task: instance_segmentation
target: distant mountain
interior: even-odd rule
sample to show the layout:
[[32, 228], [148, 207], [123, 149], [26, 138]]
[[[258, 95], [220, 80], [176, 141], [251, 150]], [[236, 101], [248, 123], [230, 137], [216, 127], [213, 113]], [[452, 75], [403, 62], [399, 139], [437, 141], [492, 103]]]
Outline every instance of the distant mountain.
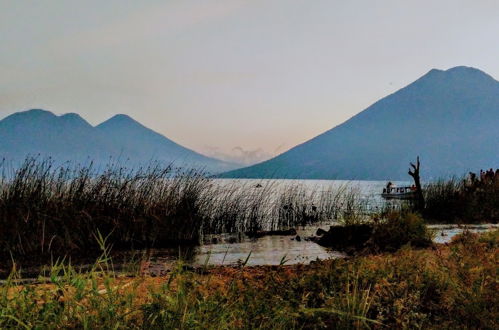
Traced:
[[100, 166], [105, 165], [111, 161], [116, 162], [121, 162], [130, 167], [148, 164], [152, 161], [158, 161], [166, 165], [172, 163], [176, 166], [187, 168], [198, 168], [213, 173], [217, 173], [237, 168], [237, 165], [204, 156], [182, 146], [144, 126], [126, 115], [117, 115], [95, 127], [91, 125], [78, 115], [73, 113], [57, 116], [48, 111], [36, 109], [15, 113], [0, 121], [0, 158], [16, 162], [22, 161], [27, 155], [46, 157], [51, 157], [58, 162], [71, 161], [79, 163], [87, 163], [92, 160]]
[[107, 141], [122, 148], [120, 151], [134, 159], [159, 159], [187, 164], [195, 164], [198, 166], [205, 166], [219, 169], [225, 167], [236, 167], [235, 165], [201, 155], [176, 143], [160, 134], [149, 129], [127, 115], [120, 114], [113, 117], [95, 127]]
[[456, 67], [445, 71], [434, 69], [408, 86], [382, 99], [342, 124], [270, 160], [245, 168], [222, 174], [221, 177], [238, 178], [291, 178], [314, 179], [361, 179], [365, 180], [410, 179], [407, 174], [409, 162], [414, 161], [417, 155], [421, 157], [423, 179], [432, 179], [454, 175], [464, 175], [468, 170], [477, 171], [482, 168], [499, 167], [499, 82], [480, 70], [468, 67]]

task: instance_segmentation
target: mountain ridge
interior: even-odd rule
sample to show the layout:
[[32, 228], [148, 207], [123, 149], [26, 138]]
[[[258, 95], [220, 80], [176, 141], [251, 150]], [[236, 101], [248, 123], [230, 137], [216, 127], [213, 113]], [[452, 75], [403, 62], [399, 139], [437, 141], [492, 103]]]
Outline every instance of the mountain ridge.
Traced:
[[87, 163], [91, 161], [104, 165], [111, 161], [122, 161], [132, 167], [144, 165], [152, 161], [157, 161], [167, 165], [173, 164], [178, 167], [195, 168], [211, 173], [215, 173], [237, 167], [237, 165], [206, 156], [184, 147], [159, 133], [152, 130], [125, 114], [116, 115], [94, 127], [75, 112], [58, 115], [44, 109], [31, 109], [14, 113], [0, 120], [0, 158], [20, 162], [28, 155], [39, 155], [43, 157], [51, 157], [60, 162], [71, 161], [79, 163]]
[[[499, 135], [491, 133], [496, 124], [499, 128], [499, 83], [489, 75], [477, 69], [468, 67], [456, 67], [446, 70], [433, 69], [410, 84], [379, 100], [346, 121], [291, 149], [267, 161], [251, 166], [222, 174], [221, 177], [234, 178], [354, 179], [408, 179], [406, 174], [408, 163], [418, 155], [422, 158], [425, 175], [433, 178], [451, 175], [460, 175], [469, 170], [478, 170], [480, 166], [496, 166], [499, 162], [497, 151], [493, 144], [499, 140]], [[470, 157], [461, 157], [461, 153], [467, 153]], [[391, 140], [388, 144], [383, 140]]]

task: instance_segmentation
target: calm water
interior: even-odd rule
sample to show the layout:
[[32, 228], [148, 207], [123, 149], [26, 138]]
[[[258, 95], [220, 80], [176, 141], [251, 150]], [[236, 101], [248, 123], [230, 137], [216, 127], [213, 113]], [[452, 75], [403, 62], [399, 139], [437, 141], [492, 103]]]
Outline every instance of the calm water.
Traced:
[[[149, 273], [159, 275], [164, 274], [172, 268], [180, 256], [186, 263], [195, 267], [200, 267], [204, 265], [237, 265], [246, 262], [247, 266], [262, 265], [278, 265], [283, 262], [288, 265], [301, 263], [306, 265], [312, 261], [346, 257], [342, 252], [332, 250], [306, 240], [305, 237], [313, 235], [318, 227], [309, 227], [304, 229], [296, 230], [301, 239], [299, 242], [294, 236], [267, 236], [256, 239], [226, 235], [222, 235], [217, 243], [204, 244], [189, 251], [180, 251], [176, 249], [164, 249], [153, 251], [150, 260]], [[465, 226], [449, 225], [434, 225], [428, 226], [436, 231], [435, 243], [449, 243], [453, 237], [466, 229], [477, 233], [499, 228], [499, 225], [485, 224], [483, 225], [469, 225]], [[328, 226], [321, 226], [325, 230]]]
[[[207, 237], [204, 244], [189, 251], [169, 250], [157, 250], [153, 252], [149, 268], [152, 273], [160, 274], [168, 270], [180, 256], [189, 264], [196, 267], [206, 264], [211, 265], [235, 265], [246, 262], [246, 265], [278, 265], [284, 262], [286, 264], [309, 263], [313, 260], [344, 257], [343, 253], [322, 247], [305, 239], [315, 234], [318, 227], [328, 230], [330, 224], [324, 224], [320, 226], [311, 226], [303, 228], [297, 228], [298, 240], [293, 236], [267, 236], [253, 240], [241, 234], [215, 236], [216, 240], [212, 242], [212, 237]], [[383, 205], [384, 201], [379, 194], [385, 185], [386, 181], [298, 180], [240, 180], [220, 179], [215, 182], [222, 187], [227, 186], [240, 185], [242, 189], [247, 189], [249, 195], [253, 189], [267, 189], [271, 192], [297, 185], [304, 187], [308, 192], [326, 191], [345, 188], [354, 189], [360, 194], [361, 198], [366, 200], [375, 208]], [[435, 242], [440, 243], [449, 242], [453, 237], [464, 230], [463, 226], [443, 225], [429, 226], [436, 231]], [[494, 225], [474, 225], [469, 227], [470, 231], [479, 232], [498, 227]], [[406, 185], [410, 182], [393, 182], [398, 185]], [[260, 184], [262, 188], [255, 188]]]
[[[346, 194], [350, 192], [356, 196], [363, 208], [375, 210], [389, 203], [397, 204], [401, 202], [395, 200], [388, 202], [381, 197], [381, 193], [387, 182], [385, 181], [358, 181], [336, 180], [303, 180], [281, 179], [277, 180], [273, 179], [217, 179], [213, 181], [222, 191], [226, 188], [228, 192], [236, 187], [245, 193], [249, 199], [262, 193], [276, 197], [281, 192], [287, 191], [291, 188], [297, 188], [301, 191], [303, 190], [310, 199], [319, 198], [324, 194], [330, 194], [332, 200], [337, 193]], [[409, 181], [392, 181], [393, 185], [402, 186], [410, 185]], [[266, 201], [271, 202], [272, 198]]]
[[314, 235], [317, 227], [308, 227], [296, 230], [301, 239], [297, 240], [295, 236], [266, 236], [256, 239], [235, 235], [219, 235], [216, 243], [204, 244], [191, 250], [180, 251], [176, 249], [162, 249], [154, 251], [150, 259], [149, 271], [154, 274], [162, 274], [172, 268], [179, 256], [188, 264], [194, 267], [200, 267], [204, 265], [235, 265], [245, 263], [249, 266], [264, 265], [296, 264], [300, 263], [307, 264], [315, 260], [344, 257], [344, 253], [325, 248], [304, 238]]

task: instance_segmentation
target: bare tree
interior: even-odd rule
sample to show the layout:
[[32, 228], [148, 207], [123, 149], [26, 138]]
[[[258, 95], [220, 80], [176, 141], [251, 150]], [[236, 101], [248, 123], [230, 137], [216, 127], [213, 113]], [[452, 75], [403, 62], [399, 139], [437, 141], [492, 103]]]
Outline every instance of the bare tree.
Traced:
[[417, 160], [416, 164], [410, 163], [411, 168], [413, 169], [409, 169], [408, 173], [414, 180], [414, 181], [416, 188], [416, 200], [417, 204], [416, 205], [419, 209], [423, 209], [425, 204], [424, 197], [422, 190], [420, 179], [420, 163], [419, 156], [417, 156]]

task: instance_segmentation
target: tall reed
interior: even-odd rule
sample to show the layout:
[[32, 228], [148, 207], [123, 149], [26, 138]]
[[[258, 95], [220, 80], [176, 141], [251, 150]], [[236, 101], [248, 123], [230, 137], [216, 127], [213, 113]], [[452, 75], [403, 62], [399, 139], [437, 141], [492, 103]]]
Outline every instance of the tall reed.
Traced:
[[33, 255], [66, 252], [86, 253], [95, 248], [95, 233], [100, 232], [110, 236], [110, 241], [117, 247], [130, 247], [157, 246], [197, 241], [201, 232], [202, 216], [199, 211], [203, 193], [210, 181], [199, 173], [190, 171], [172, 176], [172, 168], [155, 166], [142, 169], [129, 170], [123, 167], [111, 166], [99, 172], [91, 166], [86, 167], [54, 166], [50, 160], [39, 161], [34, 158], [29, 158], [9, 177], [3, 177], [0, 187], [0, 254]]
[[72, 254], [81, 255], [92, 254], [96, 248], [94, 238], [97, 232], [109, 235], [109, 241], [116, 248], [131, 248], [160, 247], [183, 244], [197, 244], [203, 234], [233, 233], [285, 229], [314, 223], [359, 218], [365, 215], [365, 201], [360, 198], [358, 192], [345, 185], [337, 188], [313, 189], [292, 181], [283, 183], [276, 180], [265, 181], [256, 187], [254, 181], [220, 181], [205, 176], [203, 172], [192, 170], [183, 170], [153, 164], [148, 167], [130, 169], [113, 163], [102, 170], [91, 166], [76, 166], [68, 164], [57, 166], [49, 159], [28, 158], [21, 166], [10, 172], [3, 168], [0, 186], [0, 253], [4, 258], [10, 255], [27, 257]]
[[497, 223], [499, 220], [499, 181], [483, 182], [476, 182], [472, 183], [465, 179], [452, 178], [448, 180], [442, 180], [427, 184], [424, 190], [425, 200], [425, 207], [422, 213], [425, 218], [430, 222], [451, 223]]

